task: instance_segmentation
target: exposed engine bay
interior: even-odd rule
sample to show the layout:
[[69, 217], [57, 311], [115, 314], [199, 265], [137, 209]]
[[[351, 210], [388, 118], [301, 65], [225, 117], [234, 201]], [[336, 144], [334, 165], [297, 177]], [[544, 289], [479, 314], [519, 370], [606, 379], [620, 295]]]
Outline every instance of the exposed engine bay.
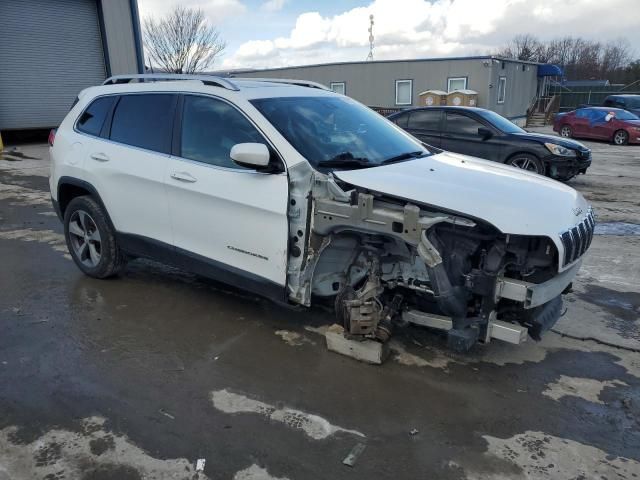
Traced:
[[487, 342], [494, 338], [520, 344], [528, 335], [535, 339], [555, 324], [562, 311], [561, 294], [569, 290], [577, 268], [558, 273], [558, 250], [550, 238], [504, 234], [482, 220], [361, 189], [340, 181], [332, 176], [305, 169], [290, 173], [290, 233], [288, 285], [291, 302], [309, 306], [314, 297], [334, 298], [337, 320], [352, 338], [371, 338], [384, 342], [390, 338], [395, 328], [411, 323], [448, 331], [448, 346], [456, 351], [467, 351], [477, 342]]

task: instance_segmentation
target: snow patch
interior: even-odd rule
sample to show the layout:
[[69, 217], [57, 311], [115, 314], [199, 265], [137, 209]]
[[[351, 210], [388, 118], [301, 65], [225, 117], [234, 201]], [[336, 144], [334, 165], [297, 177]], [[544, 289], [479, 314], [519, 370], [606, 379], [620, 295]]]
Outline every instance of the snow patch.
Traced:
[[65, 258], [71, 259], [67, 248], [65, 239], [63, 235], [51, 230], [35, 230], [28, 228], [9, 231], [0, 231], [0, 239], [15, 240], [30, 242], [36, 242], [50, 245], [54, 250], [65, 254]]
[[564, 396], [572, 396], [582, 398], [590, 402], [604, 404], [598, 397], [604, 388], [618, 386], [629, 386], [620, 380], [606, 381], [600, 381], [592, 379], [571, 377], [562, 375], [556, 382], [549, 384], [542, 394], [551, 398], [557, 401]]
[[211, 398], [215, 408], [226, 413], [251, 413], [260, 415], [284, 424], [291, 428], [301, 430], [312, 439], [319, 440], [326, 438], [338, 432], [343, 432], [359, 436], [366, 437], [360, 432], [336, 426], [320, 416], [289, 408], [279, 408], [261, 401], [223, 389], [211, 392]]
[[300, 346], [306, 343], [314, 343], [307, 338], [299, 333], [291, 331], [285, 330], [279, 330], [274, 333], [278, 336], [286, 343], [292, 346]]
[[[94, 473], [115, 478], [126, 473], [130, 475], [137, 473], [140, 478], [151, 478], [163, 480], [191, 477], [187, 472], [193, 472], [191, 462], [184, 458], [163, 460], [155, 458], [133, 444], [125, 437], [104, 431], [105, 419], [100, 417], [85, 418], [81, 423], [79, 432], [57, 429], [51, 430], [30, 443], [14, 443], [18, 427], [10, 427], [0, 430], [0, 478], [65, 478], [70, 479], [89, 478]], [[202, 480], [208, 479], [202, 472], [198, 478]]]
[[269, 474], [267, 470], [255, 464], [254, 464], [246, 469], [239, 471], [234, 475], [233, 480], [290, 480], [286, 477], [275, 477]]
[[[505, 440], [487, 435], [482, 437], [488, 442], [488, 450], [485, 455], [492, 459], [498, 458], [509, 462], [520, 468], [520, 473], [478, 472], [467, 466], [465, 472], [468, 480], [485, 480], [582, 479], [596, 479], [620, 480], [634, 478], [640, 474], [640, 463], [634, 460], [610, 455], [599, 449], [571, 440], [548, 435], [543, 432], [528, 431]], [[465, 461], [458, 461], [460, 465], [465, 465]]]
[[26, 205], [33, 206], [37, 206], [41, 205], [51, 207], [51, 200], [49, 192], [45, 192], [16, 185], [0, 183], [0, 200], [12, 200], [8, 203], [13, 206], [21, 206]]
[[395, 353], [393, 359], [397, 362], [403, 365], [421, 367], [428, 367], [440, 369], [446, 369], [450, 362], [454, 362], [454, 360], [445, 356], [440, 352], [432, 352], [434, 356], [430, 359], [425, 358], [408, 352], [404, 346], [399, 342], [395, 340], [391, 340], [389, 343], [390, 350]]

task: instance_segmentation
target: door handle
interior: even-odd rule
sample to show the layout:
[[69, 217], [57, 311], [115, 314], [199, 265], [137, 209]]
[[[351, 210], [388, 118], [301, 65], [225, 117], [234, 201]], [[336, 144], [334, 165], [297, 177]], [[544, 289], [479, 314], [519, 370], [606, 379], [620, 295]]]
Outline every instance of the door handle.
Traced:
[[188, 173], [186, 172], [174, 172], [169, 176], [174, 179], [182, 182], [193, 183], [197, 181], [197, 179]]
[[104, 162], [109, 161], [109, 157], [105, 154], [100, 152], [96, 153], [94, 153], [90, 155], [91, 158], [97, 161]]

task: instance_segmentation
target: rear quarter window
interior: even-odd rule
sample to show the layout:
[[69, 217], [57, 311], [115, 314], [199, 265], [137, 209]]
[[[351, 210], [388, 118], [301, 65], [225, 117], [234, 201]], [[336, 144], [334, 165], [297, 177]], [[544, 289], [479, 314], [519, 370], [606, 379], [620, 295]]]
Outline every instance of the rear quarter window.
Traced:
[[162, 153], [170, 153], [174, 114], [175, 112], [176, 96], [172, 94], [133, 94], [121, 96], [115, 108], [111, 125], [110, 139], [117, 142], [150, 150]]
[[83, 112], [80, 116], [77, 121], [76, 127], [79, 131], [90, 135], [99, 136], [107, 116], [116, 98], [113, 96], [96, 98]]

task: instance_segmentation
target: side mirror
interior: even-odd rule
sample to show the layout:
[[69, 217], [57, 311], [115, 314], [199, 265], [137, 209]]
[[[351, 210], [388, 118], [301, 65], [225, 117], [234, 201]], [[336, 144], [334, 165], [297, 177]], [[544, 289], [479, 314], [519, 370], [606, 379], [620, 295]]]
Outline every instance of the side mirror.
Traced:
[[258, 169], [263, 169], [269, 166], [270, 154], [269, 150], [266, 145], [259, 143], [241, 143], [233, 146], [230, 152], [230, 158], [237, 164], [244, 167]]
[[489, 129], [483, 127], [479, 127], [478, 130], [478, 135], [484, 140], [486, 140], [492, 137], [493, 136], [493, 132]]

